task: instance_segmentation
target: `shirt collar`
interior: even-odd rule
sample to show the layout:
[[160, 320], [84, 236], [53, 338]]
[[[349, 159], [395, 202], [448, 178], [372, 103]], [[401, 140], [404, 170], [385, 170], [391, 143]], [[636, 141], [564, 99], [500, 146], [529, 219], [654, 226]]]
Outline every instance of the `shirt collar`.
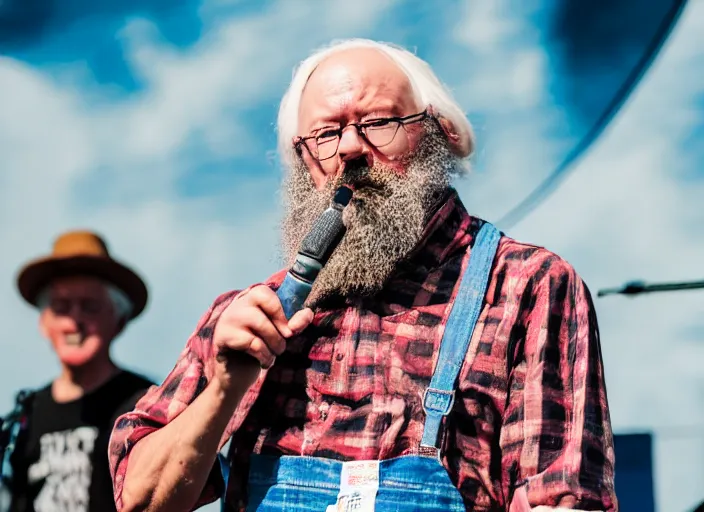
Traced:
[[417, 271], [419, 267], [429, 270], [437, 268], [459, 252], [466, 252], [484, 221], [469, 215], [456, 190], [450, 187], [438, 202], [438, 206], [430, 218], [420, 242], [417, 247], [399, 267], [400, 272], [410, 267]]

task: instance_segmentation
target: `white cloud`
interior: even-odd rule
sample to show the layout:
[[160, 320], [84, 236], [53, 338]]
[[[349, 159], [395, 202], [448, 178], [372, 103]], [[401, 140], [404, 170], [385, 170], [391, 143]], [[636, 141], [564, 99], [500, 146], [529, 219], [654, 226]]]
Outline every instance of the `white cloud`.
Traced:
[[506, 42], [514, 39], [526, 27], [511, 12], [511, 7], [508, 2], [499, 0], [494, 2], [474, 2], [466, 1], [462, 3], [463, 12], [460, 17], [461, 21], [455, 28], [455, 37], [458, 42], [477, 52], [489, 55], [499, 50]]
[[464, 16], [458, 19], [453, 31], [455, 41], [461, 45], [462, 52], [455, 51], [455, 61], [467, 62], [466, 71], [454, 88], [456, 97], [464, 107], [477, 135], [477, 153], [475, 157], [475, 174], [469, 182], [458, 182], [457, 186], [470, 211], [495, 221], [524, 197], [527, 191], [549, 172], [559, 156], [563, 155], [566, 141], [560, 138], [561, 128], [566, 125], [568, 113], [559, 105], [554, 104], [547, 86], [551, 71], [547, 51], [527, 17], [531, 12], [527, 6], [517, 8], [509, 1], [478, 2], [467, 0], [463, 2]]
[[[182, 51], [167, 45], [147, 20], [132, 20], [121, 33], [129, 60], [144, 85], [143, 91], [122, 99], [92, 82], [81, 66], [54, 77], [8, 57], [0, 59], [0, 151], [4, 157], [0, 165], [0, 209], [7, 220], [0, 228], [0, 246], [4, 247], [0, 273], [11, 277], [26, 259], [49, 251], [52, 238], [61, 230], [79, 226], [103, 231], [116, 255], [142, 271], [152, 288], [151, 310], [128, 329], [115, 348], [120, 359], [162, 377], [170, 368], [201, 313], [218, 293], [265, 277], [276, 268], [276, 174], [243, 177], [235, 192], [206, 198], [181, 198], [175, 187], [181, 175], [200, 162], [186, 150], [193, 139], [200, 136], [216, 154], [232, 156], [240, 152], [259, 154], [264, 162], [269, 147], [248, 138], [246, 110], [276, 98], [285, 87], [293, 65], [314, 47], [336, 37], [370, 34], [377, 18], [394, 3], [365, 1], [352, 8], [342, 1], [316, 5], [280, 1], [263, 12], [237, 18], [225, 18], [192, 47]], [[30, 356], [30, 350], [42, 346], [36, 331], [34, 313], [20, 301], [9, 278], [0, 300], [7, 331], [0, 342], [3, 353], [0, 369], [5, 390], [45, 382], [56, 372], [49, 350]], [[0, 396], [0, 409], [9, 407], [10, 395]], [[88, 180], [94, 187], [89, 195], [82, 188]]]
[[[265, 12], [235, 19], [226, 17], [193, 47], [180, 52], [164, 43], [148, 20], [133, 20], [121, 33], [129, 59], [145, 89], [129, 98], [116, 99], [111, 91], [92, 83], [86, 69], [79, 64], [51, 77], [12, 59], [0, 58], [0, 186], [0, 211], [6, 220], [0, 227], [0, 245], [3, 249], [0, 274], [11, 277], [0, 292], [0, 306], [5, 329], [0, 344], [0, 381], [6, 392], [0, 396], [0, 411], [9, 409], [12, 389], [43, 384], [58, 372], [52, 352], [37, 333], [35, 312], [20, 302], [13, 283], [16, 270], [26, 259], [49, 251], [52, 238], [63, 229], [86, 226], [104, 233], [115, 255], [137, 268], [146, 277], [151, 289], [150, 308], [118, 341], [114, 350], [117, 360], [160, 379], [169, 371], [198, 319], [216, 295], [266, 277], [276, 268], [277, 219], [276, 176], [243, 176], [236, 190], [224, 197], [215, 193], [208, 199], [181, 198], [175, 188], [181, 175], [199, 164], [200, 155], [189, 154], [189, 145], [196, 137], [203, 141], [210, 156], [221, 157], [260, 154], [263, 161], [269, 148], [252, 137], [247, 127], [247, 109], [275, 98], [285, 86], [292, 66], [313, 47], [335, 37], [370, 34], [377, 18], [395, 2], [363, 0], [352, 7], [343, 1], [314, 4], [280, 1]], [[87, 179], [92, 183], [92, 194], [80, 194]], [[203, 510], [218, 510], [216, 503]]]

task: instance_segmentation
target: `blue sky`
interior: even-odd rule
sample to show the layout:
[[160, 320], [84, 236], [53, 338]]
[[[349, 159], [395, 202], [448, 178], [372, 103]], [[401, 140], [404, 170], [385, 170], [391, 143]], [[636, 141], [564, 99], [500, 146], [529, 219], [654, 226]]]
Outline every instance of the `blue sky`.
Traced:
[[[653, 29], [651, 14], [669, 2], [650, 2], [633, 11], [633, 0], [612, 1], [600, 7], [601, 17], [570, 2], [444, 1], [436, 4], [390, 0], [343, 2], [208, 0], [192, 2], [89, 0], [2, 0], [0, 4], [0, 238], [1, 262], [0, 315], [6, 332], [0, 341], [0, 409], [7, 410], [16, 387], [41, 385], [58, 371], [51, 352], [36, 330], [36, 313], [20, 301], [13, 284], [17, 269], [26, 259], [47, 252], [56, 233], [68, 228], [89, 227], [105, 234], [115, 255], [135, 266], [148, 280], [152, 294], [148, 311], [114, 345], [119, 362], [160, 379], [168, 372], [201, 314], [217, 294], [261, 280], [277, 269], [280, 170], [274, 153], [276, 108], [295, 64], [314, 48], [334, 38], [361, 36], [397, 42], [416, 49], [450, 86], [475, 126], [479, 143], [472, 176], [456, 184], [471, 213], [496, 221], [544, 178], [593, 123], [601, 107], [638, 56], [635, 50]], [[616, 118], [559, 189], [528, 217], [506, 230], [512, 237], [546, 246], [571, 261], [593, 291], [634, 278], [654, 280], [702, 279], [704, 163], [704, 0], [691, 0], [661, 54]], [[654, 430], [658, 505], [662, 511], [682, 511], [704, 497], [697, 490], [704, 478], [704, 434], [694, 438], [674, 437], [672, 426], [704, 426], [704, 309], [701, 292], [596, 299], [615, 432]]]

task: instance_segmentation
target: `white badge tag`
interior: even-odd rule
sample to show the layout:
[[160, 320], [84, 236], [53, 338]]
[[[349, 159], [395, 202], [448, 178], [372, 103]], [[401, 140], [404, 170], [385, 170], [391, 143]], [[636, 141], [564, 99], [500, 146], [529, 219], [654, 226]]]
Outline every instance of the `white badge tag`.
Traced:
[[374, 512], [376, 496], [379, 485], [379, 461], [351, 461], [344, 462], [341, 473], [340, 490], [336, 504], [327, 507], [326, 512]]

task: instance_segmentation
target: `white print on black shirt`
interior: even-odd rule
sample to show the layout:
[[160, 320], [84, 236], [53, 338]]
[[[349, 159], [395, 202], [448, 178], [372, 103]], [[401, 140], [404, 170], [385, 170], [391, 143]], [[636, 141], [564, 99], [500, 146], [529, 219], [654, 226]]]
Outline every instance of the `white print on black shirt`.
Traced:
[[86, 512], [88, 508], [88, 494], [92, 470], [91, 457], [98, 432], [96, 427], [80, 427], [73, 430], [48, 433], [41, 436], [40, 441], [41, 450], [40, 459], [29, 467], [28, 478], [30, 484], [46, 479], [34, 504], [36, 512]]

